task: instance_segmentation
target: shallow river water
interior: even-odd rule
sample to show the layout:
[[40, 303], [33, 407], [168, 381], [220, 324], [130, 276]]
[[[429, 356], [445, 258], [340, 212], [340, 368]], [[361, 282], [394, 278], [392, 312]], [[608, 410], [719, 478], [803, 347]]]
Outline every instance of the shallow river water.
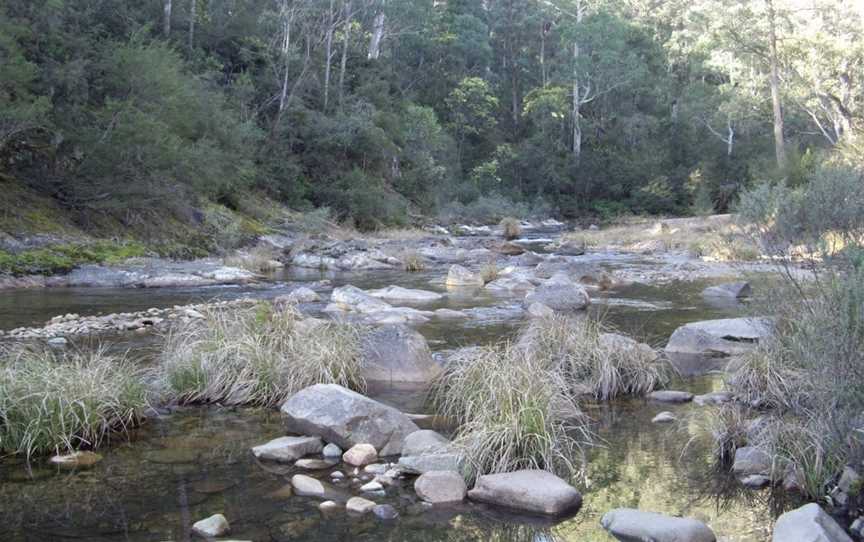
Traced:
[[[743, 491], [727, 476], [715, 473], [706, 444], [698, 428], [709, 407], [661, 405], [636, 399], [584, 406], [603, 442], [585, 453], [583, 472], [571, 481], [584, 495], [584, 505], [577, 515], [556, 525], [474, 504], [432, 510], [420, 505], [409, 484], [376, 501], [395, 505], [401, 517], [387, 523], [372, 517], [322, 516], [314, 499], [292, 496], [286, 491], [293, 468], [258, 463], [249, 452], [250, 447], [284, 434], [278, 412], [244, 409], [188, 408], [148, 422], [130, 437], [100, 451], [105, 459], [89, 470], [60, 470], [38, 461], [29, 466], [15, 458], [0, 459], [0, 541], [80, 540], [119, 541], [190, 540], [191, 523], [218, 512], [226, 515], [232, 526], [230, 539], [263, 541], [301, 540], [314, 541], [367, 540], [418, 541], [610, 541], [598, 522], [604, 512], [620, 506], [699, 518], [725, 541], [767, 541], [779, 504], [764, 492]], [[80, 289], [14, 291], [0, 294], [0, 329], [41, 323], [55, 315], [73, 312], [84, 315], [146, 309], [209, 299], [248, 296], [273, 297], [289, 290], [299, 282], [332, 280], [322, 291], [347, 283], [366, 288], [396, 285], [445, 291], [441, 283], [446, 267], [419, 273], [388, 272], [327, 275], [317, 273], [283, 273], [261, 286], [144, 290]], [[710, 305], [699, 295], [706, 282], [682, 282], [661, 286], [631, 285], [610, 292], [592, 293], [592, 310], [604, 313], [608, 322], [624, 332], [661, 346], [677, 326], [691, 321], [736, 315], [742, 308]], [[470, 308], [478, 316], [464, 321], [434, 321], [418, 327], [435, 350], [487, 343], [510, 336], [523, 321], [517, 298], [462, 291], [431, 307]], [[425, 410], [420, 392], [383, 390], [373, 395], [410, 413]], [[719, 375], [680, 378], [673, 387], [697, 392], [713, 391], [723, 386]], [[605, 267], [641, 265], [636, 258], [612, 255], [597, 260]], [[652, 424], [650, 419], [662, 410], [673, 410], [682, 422], [673, 426]], [[303, 308], [314, 313], [322, 308], [315, 304]]]

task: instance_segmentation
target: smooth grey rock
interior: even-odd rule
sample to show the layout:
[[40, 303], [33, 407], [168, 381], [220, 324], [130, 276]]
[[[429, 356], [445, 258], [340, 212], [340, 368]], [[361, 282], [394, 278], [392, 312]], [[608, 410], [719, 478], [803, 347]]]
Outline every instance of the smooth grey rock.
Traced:
[[429, 430], [421, 430], [408, 435], [403, 442], [402, 456], [397, 465], [405, 471], [421, 474], [430, 471], [459, 471], [462, 461], [462, 457], [452, 445], [450, 441], [435, 431]]
[[670, 390], [658, 390], [648, 394], [647, 398], [655, 401], [673, 403], [683, 403], [692, 401], [694, 396], [689, 392]]
[[339, 505], [334, 501], [329, 500], [319, 503], [319, 510], [324, 513], [329, 513], [339, 509]]
[[554, 315], [554, 311], [550, 308], [542, 303], [538, 302], [533, 302], [528, 306], [527, 311], [528, 315], [533, 318], [545, 318], [550, 317]]
[[772, 542], [852, 542], [852, 539], [834, 519], [826, 513], [816, 503], [811, 503], [796, 509], [782, 514], [778, 519], [775, 525], [772, 538]]
[[598, 339], [599, 343], [607, 348], [625, 352], [629, 354], [635, 358], [650, 362], [656, 361], [659, 357], [658, 353], [648, 344], [642, 343], [624, 335], [616, 333], [601, 333]]
[[296, 467], [308, 470], [322, 470], [327, 469], [335, 465], [335, 461], [329, 461], [320, 459], [310, 458], [300, 459], [295, 462]]
[[396, 519], [399, 515], [398, 511], [391, 505], [387, 504], [377, 505], [372, 508], [373, 515], [379, 519], [387, 521]]
[[440, 308], [434, 311], [434, 317], [441, 319], [462, 319], [467, 318], [467, 315], [462, 311], [444, 308]]
[[677, 417], [673, 413], [666, 411], [659, 413], [652, 419], [652, 423], [671, 423], [677, 420]]
[[322, 456], [329, 458], [339, 458], [343, 455], [343, 450], [338, 446], [332, 443], [328, 443], [322, 450]]
[[359, 467], [374, 463], [378, 458], [377, 450], [373, 445], [366, 443], [360, 443], [354, 445], [343, 454], [342, 458], [344, 462], [350, 465]]
[[582, 498], [579, 492], [562, 479], [547, 471], [541, 470], [522, 470], [513, 472], [479, 476], [473, 489], [468, 492], [468, 496], [473, 500], [502, 506], [526, 512], [557, 516], [576, 510], [581, 504]]
[[363, 314], [367, 314], [384, 311], [392, 308], [391, 305], [381, 300], [370, 295], [364, 291], [352, 285], [347, 285], [334, 289], [331, 295], [331, 301], [340, 309], [346, 311], [355, 311]]
[[376, 493], [384, 490], [384, 486], [379, 482], [374, 480], [369, 482], [368, 482], [360, 487], [361, 491], [369, 493]]
[[306, 455], [318, 453], [322, 450], [323, 444], [320, 438], [316, 437], [292, 437], [288, 436], [275, 439], [265, 444], [251, 448], [254, 456], [260, 459], [284, 462], [289, 462], [294, 461]]
[[706, 525], [696, 519], [673, 517], [656, 513], [624, 508], [620, 508], [609, 511], [601, 518], [601, 526], [617, 539], [623, 542], [716, 542], [716, 536]]
[[689, 323], [676, 329], [670, 338], [665, 348], [667, 352], [689, 354], [700, 354], [726, 356], [742, 354], [752, 349], [756, 343], [769, 337], [773, 331], [773, 322], [766, 318], [732, 318]]
[[207, 518], [194, 523], [192, 527], [192, 531], [200, 536], [207, 538], [218, 537], [227, 533], [230, 529], [227, 519], [221, 514], [216, 514]]
[[463, 501], [467, 493], [467, 488], [464, 479], [458, 472], [452, 471], [428, 471], [416, 479], [414, 484], [414, 488], [417, 494], [422, 500], [431, 504], [441, 504], [454, 503]]
[[535, 288], [534, 284], [527, 280], [517, 277], [502, 277], [486, 284], [485, 289], [490, 290], [504, 292], [525, 291], [532, 290]]
[[716, 392], [710, 392], [706, 394], [697, 395], [692, 399], [695, 403], [701, 406], [712, 405], [718, 405], [730, 402], [734, 399], [734, 395], [732, 392], [724, 391], [720, 391]]
[[372, 331], [364, 336], [362, 343], [363, 373], [368, 382], [429, 383], [441, 374], [443, 369], [434, 361], [426, 340], [420, 333], [404, 325], [385, 325]]
[[763, 450], [759, 448], [750, 446], [736, 448], [732, 468], [732, 472], [740, 477], [756, 474], [757, 475], [770, 475], [772, 470], [772, 458]]
[[327, 493], [327, 489], [323, 482], [315, 478], [306, 475], [298, 474], [291, 477], [291, 483], [295, 493], [302, 496], [307, 496], [322, 497]]
[[746, 282], [732, 282], [710, 287], [703, 290], [702, 295], [708, 297], [717, 297], [738, 299], [750, 297], [752, 294], [752, 290], [750, 284]]
[[307, 287], [301, 287], [292, 291], [286, 296], [280, 296], [277, 301], [282, 297], [287, 301], [294, 303], [307, 303], [316, 302], [321, 300], [319, 294]]
[[556, 274], [536, 288], [533, 292], [528, 293], [525, 298], [525, 305], [530, 306], [534, 303], [540, 303], [555, 311], [572, 311], [585, 309], [590, 303], [590, 298], [586, 290], [563, 274]]
[[366, 293], [371, 296], [377, 298], [390, 302], [428, 303], [441, 300], [445, 297], [437, 292], [415, 289], [409, 289], [392, 285], [385, 288], [373, 290], [368, 290]]
[[401, 454], [404, 437], [419, 429], [406, 415], [395, 409], [340, 386], [333, 384], [317, 384], [304, 389], [293, 395], [282, 405], [281, 410], [285, 416], [289, 429], [300, 433], [316, 435], [345, 449], [359, 443], [368, 443], [375, 447], [382, 456]]
[[370, 500], [360, 497], [352, 497], [347, 501], [346, 506], [347, 511], [359, 514], [365, 514], [373, 510], [376, 505], [376, 503]]
[[765, 487], [771, 484], [771, 479], [766, 476], [758, 474], [752, 474], [742, 478], [740, 481], [742, 485], [750, 489], [760, 489]]
[[469, 270], [462, 266], [453, 264], [449, 269], [445, 282], [446, 286], [451, 287], [481, 287], [485, 285], [484, 281], [480, 275]]

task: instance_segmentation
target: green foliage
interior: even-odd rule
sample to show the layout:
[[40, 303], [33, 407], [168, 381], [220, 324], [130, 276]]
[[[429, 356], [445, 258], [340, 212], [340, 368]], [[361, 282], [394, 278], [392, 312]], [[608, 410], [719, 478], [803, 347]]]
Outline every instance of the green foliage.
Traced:
[[31, 274], [41, 274], [48, 275], [68, 272], [81, 265], [99, 263], [116, 264], [130, 258], [146, 256], [148, 251], [145, 246], [137, 242], [115, 243], [104, 241], [86, 244], [55, 245], [38, 249], [28, 250], [18, 253], [11, 253], [0, 250], [0, 272], [18, 275]]

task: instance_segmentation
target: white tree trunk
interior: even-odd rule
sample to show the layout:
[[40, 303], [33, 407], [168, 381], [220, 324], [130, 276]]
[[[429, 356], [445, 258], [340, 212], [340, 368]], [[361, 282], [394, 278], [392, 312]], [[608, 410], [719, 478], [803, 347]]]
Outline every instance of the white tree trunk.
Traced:
[[189, 22], [188, 43], [188, 47], [191, 52], [194, 47], [194, 42], [195, 26], [197, 15], [197, 0], [190, 0], [190, 17]]
[[779, 63], [778, 58], [776, 28], [776, 17], [773, 0], [766, 0], [768, 8], [769, 23], [770, 67], [770, 87], [772, 102], [773, 117], [774, 117], [773, 127], [775, 143], [775, 154], [778, 167], [782, 169], [786, 167], [786, 156], [784, 136], [784, 123], [782, 105], [780, 93]]
[[581, 107], [582, 99], [580, 95], [580, 86], [578, 66], [580, 51], [578, 43], [574, 42], [573, 47], [573, 61], [574, 61], [572, 89], [572, 109], [571, 113], [572, 117], [573, 132], [572, 145], [572, 152], [577, 163], [579, 162], [581, 155], [582, 140], [581, 117]]
[[339, 105], [342, 106], [344, 95], [344, 86], [347, 67], [347, 58], [350, 35], [352, 19], [352, 1], [348, 0], [345, 5], [344, 25], [342, 50], [340, 66], [339, 83]]
[[172, 6], [172, 0], [164, 0], [163, 9], [163, 33], [166, 38], [170, 37], [171, 28]]
[[377, 14], [374, 20], [372, 34], [370, 40], [368, 54], [368, 59], [375, 60], [379, 58], [380, 54], [381, 44], [385, 34], [386, 16], [383, 11]]
[[327, 111], [329, 99], [329, 91], [331, 75], [332, 45], [335, 24], [334, 17], [334, 1], [330, 0], [328, 14], [328, 25], [326, 30], [325, 45], [325, 62], [324, 85], [323, 110], [325, 112]]

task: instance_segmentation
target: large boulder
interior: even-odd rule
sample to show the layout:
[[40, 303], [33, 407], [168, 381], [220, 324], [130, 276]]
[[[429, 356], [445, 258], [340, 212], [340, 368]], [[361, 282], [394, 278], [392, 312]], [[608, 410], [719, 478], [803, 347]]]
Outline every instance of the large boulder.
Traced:
[[836, 521], [826, 513], [815, 503], [811, 503], [796, 509], [785, 513], [779, 517], [775, 525], [772, 538], [772, 542], [852, 542], [852, 539]]
[[457, 503], [463, 501], [467, 492], [467, 488], [464, 480], [458, 472], [452, 471], [429, 471], [419, 476], [413, 485], [417, 494], [423, 501], [433, 504], [440, 504]]
[[533, 292], [528, 293], [525, 298], [525, 305], [529, 306], [535, 303], [540, 303], [555, 311], [572, 311], [585, 309], [590, 303], [590, 298], [586, 290], [563, 274], [556, 274], [536, 288]]
[[391, 286], [385, 288], [374, 290], [370, 290], [366, 292], [370, 296], [392, 302], [427, 303], [441, 300], [444, 296], [436, 292], [416, 289], [409, 289], [398, 286]]
[[400, 468], [406, 471], [416, 473], [425, 473], [431, 471], [458, 471], [462, 462], [462, 457], [447, 438], [432, 430], [420, 430], [406, 436], [403, 442], [402, 453], [398, 463]]
[[620, 508], [608, 512], [601, 518], [601, 526], [619, 541], [626, 542], [716, 542], [716, 536], [706, 525], [696, 519], [674, 517], [634, 509]]
[[746, 298], [751, 296], [752, 292], [751, 285], [747, 282], [732, 282], [710, 287], [703, 290], [702, 295], [711, 298], [720, 297], [718, 298], [737, 299]]
[[521, 470], [507, 473], [484, 475], [478, 478], [473, 489], [468, 492], [469, 497], [473, 500], [501, 506], [525, 512], [556, 516], [577, 510], [581, 504], [582, 498], [578, 491], [562, 479], [547, 471], [541, 470]]
[[366, 292], [352, 285], [347, 285], [334, 289], [331, 295], [331, 300], [334, 305], [340, 309], [346, 311], [354, 311], [366, 314], [388, 310], [392, 308], [391, 305], [381, 300], [370, 295]]
[[450, 287], [481, 287], [485, 285], [483, 278], [477, 273], [475, 273], [460, 265], [452, 265], [449, 269], [445, 284]]
[[689, 323], [675, 330], [666, 345], [665, 350], [672, 353], [723, 356], [739, 355], [752, 349], [756, 343], [769, 337], [773, 331], [773, 322], [767, 318], [730, 318]]
[[426, 340], [419, 332], [401, 324], [383, 326], [373, 330], [364, 337], [362, 345], [363, 365], [364, 375], [368, 381], [383, 382], [424, 383], [432, 380], [441, 374], [442, 368], [434, 361]]
[[328, 442], [334, 443], [343, 449], [348, 449], [358, 443], [368, 443], [375, 447], [382, 456], [401, 454], [404, 437], [420, 429], [406, 415], [395, 409], [335, 384], [317, 384], [301, 390], [288, 399], [280, 409], [285, 416], [290, 430], [300, 433], [319, 436]]

